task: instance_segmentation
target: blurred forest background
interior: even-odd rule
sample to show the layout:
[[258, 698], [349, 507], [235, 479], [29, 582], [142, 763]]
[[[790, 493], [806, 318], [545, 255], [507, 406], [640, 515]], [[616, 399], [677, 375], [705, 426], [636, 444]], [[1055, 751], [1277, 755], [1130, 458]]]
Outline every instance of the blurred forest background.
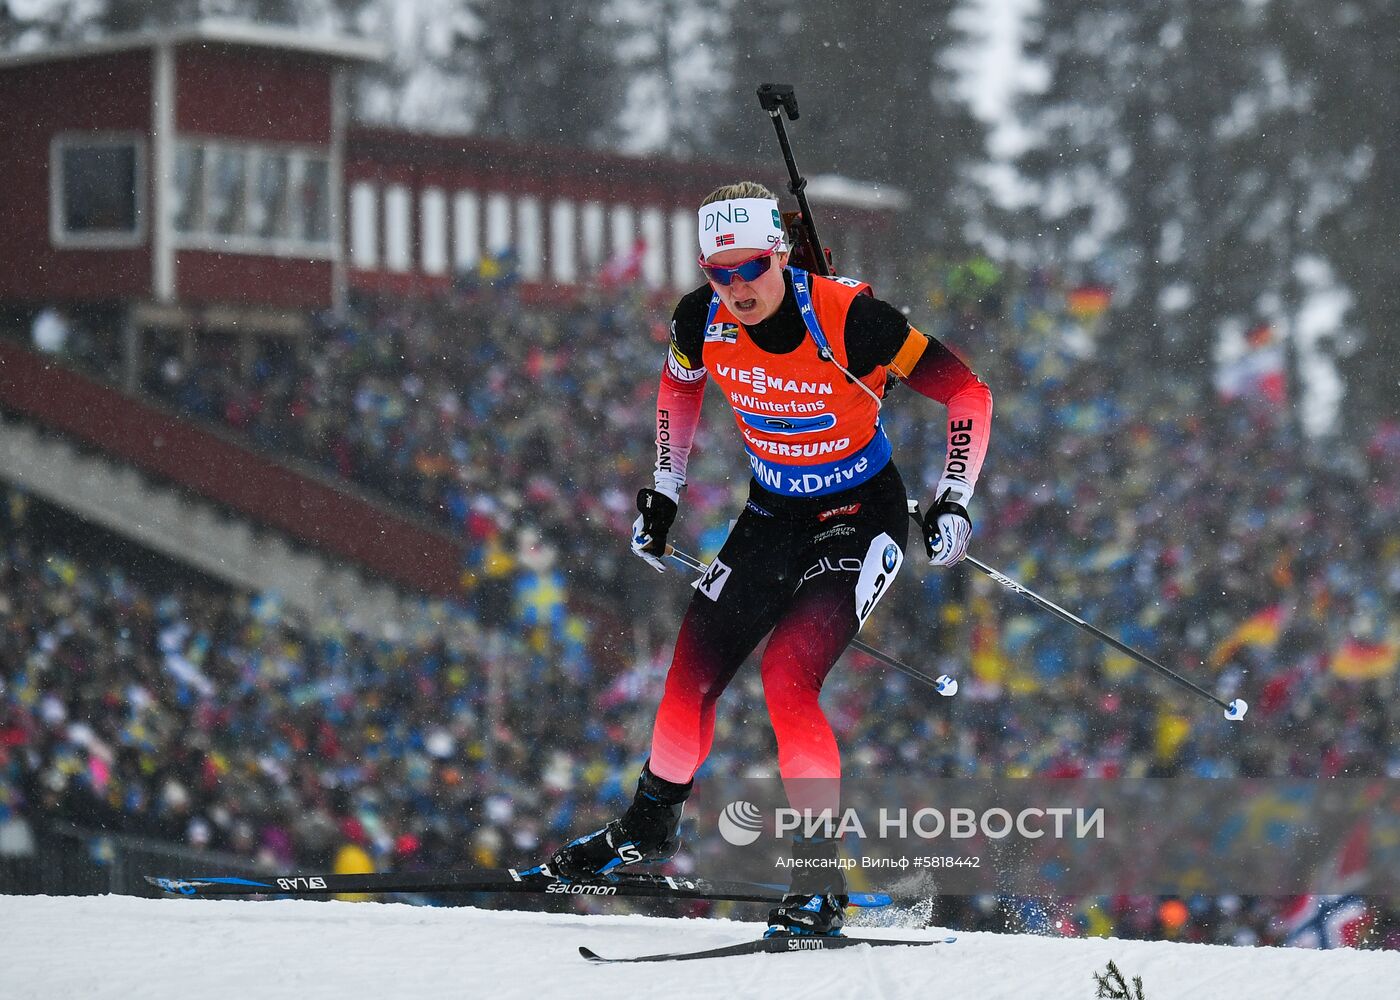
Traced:
[[[804, 111], [795, 138], [802, 169], [894, 184], [913, 199], [904, 233], [908, 261], [978, 252], [1007, 263], [1068, 269], [1114, 290], [1105, 341], [1145, 372], [1165, 365], [1207, 390], [1221, 355], [1263, 325], [1275, 332], [1288, 355], [1289, 379], [1345, 386], [1339, 422], [1329, 406], [1299, 418], [1313, 432], [1368, 425], [1394, 412], [1400, 385], [1400, 8], [1389, 0], [1146, 0], [928, 0], [870, 5], [833, 0], [603, 0], [590, 4], [527, 0], [0, 0], [0, 46], [16, 50], [211, 17], [230, 17], [369, 37], [386, 43], [391, 58], [357, 80], [356, 111], [362, 120], [547, 143], [746, 163], [777, 155], [752, 93], [760, 81], [794, 83]], [[1018, 50], [1008, 55], [988, 44], [988, 25], [1009, 12], [1016, 18]], [[978, 113], [978, 91], [991, 77], [1011, 80], [994, 114]]]

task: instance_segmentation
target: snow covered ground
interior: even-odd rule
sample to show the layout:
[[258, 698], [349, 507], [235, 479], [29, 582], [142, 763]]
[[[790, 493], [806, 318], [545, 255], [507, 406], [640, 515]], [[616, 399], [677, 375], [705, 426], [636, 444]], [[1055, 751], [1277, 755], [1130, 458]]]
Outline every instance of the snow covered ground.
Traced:
[[[1400, 953], [1320, 952], [963, 933], [955, 944], [919, 949], [852, 949], [824, 954], [764, 955], [663, 965], [595, 966], [578, 957], [582, 943], [605, 955], [625, 955], [723, 945], [758, 935], [758, 925], [731, 921], [662, 919], [636, 916], [584, 916], [313, 901], [154, 900], [112, 897], [0, 897], [0, 996], [7, 1000], [67, 1000], [71, 998], [246, 1000], [250, 998], [401, 998], [554, 997], [646, 1000], [650, 998], [838, 996], [932, 1000], [1094, 1000], [1093, 974], [1113, 959], [1127, 977], [1141, 976], [1145, 1000], [1393, 999], [1400, 995]], [[917, 938], [932, 932], [880, 928], [864, 933]]]

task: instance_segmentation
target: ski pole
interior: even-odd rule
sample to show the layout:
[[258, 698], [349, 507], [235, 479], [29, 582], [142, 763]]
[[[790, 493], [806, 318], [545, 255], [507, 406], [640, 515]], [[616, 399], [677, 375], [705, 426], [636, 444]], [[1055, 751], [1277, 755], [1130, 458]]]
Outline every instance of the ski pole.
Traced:
[[784, 112], [791, 121], [800, 117], [794, 87], [790, 84], [761, 84], [757, 91], [761, 106], [769, 115], [774, 125], [790, 177], [789, 191], [796, 197], [801, 211], [802, 224], [811, 245], [817, 274], [829, 277], [831, 273], [823, 247], [818, 236], [812, 212], [805, 193], [807, 180], [800, 175], [782, 118]]
[[[941, 695], [950, 697], [957, 693], [958, 681], [945, 673], [936, 678], [893, 657], [856, 638], [852, 640], [851, 645], [880, 662], [932, 687]], [[689, 568], [703, 573], [708, 569], [708, 565], [671, 545], [666, 545], [666, 554]]]
[[[1149, 667], [1225, 710], [1225, 718], [1230, 721], [1241, 721], [1249, 708], [1245, 699], [1237, 698], [1228, 703], [1183, 676], [1036, 593], [992, 567], [969, 555], [964, 560], [1002, 586], [1022, 596], [1064, 621], [1088, 632], [1120, 652]], [[917, 501], [909, 501], [910, 515], [922, 529], [924, 524], [918, 510]]]

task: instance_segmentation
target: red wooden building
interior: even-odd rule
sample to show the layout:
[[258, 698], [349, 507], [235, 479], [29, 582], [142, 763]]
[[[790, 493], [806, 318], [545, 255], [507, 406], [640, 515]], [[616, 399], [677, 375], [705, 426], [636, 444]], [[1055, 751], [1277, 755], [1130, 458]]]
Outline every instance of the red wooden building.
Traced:
[[[221, 306], [257, 313], [294, 313], [338, 304], [349, 286], [389, 292], [429, 291], [494, 257], [508, 255], [527, 292], [565, 294], [611, 264], [661, 293], [697, 284], [692, 212], [703, 194], [720, 183], [756, 175], [777, 188], [784, 178], [776, 169], [636, 157], [346, 125], [346, 66], [380, 58], [378, 46], [362, 40], [322, 39], [292, 30], [208, 21], [194, 26], [0, 58], [0, 213], [8, 237], [0, 245], [0, 304], [120, 303], [140, 308], [138, 324], [171, 325], [184, 310]], [[877, 251], [903, 201], [896, 191], [814, 177], [808, 195], [839, 246], [844, 270], [878, 278], [886, 262]]]
[[0, 247], [0, 299], [21, 302], [83, 302], [216, 303], [302, 309], [333, 304], [344, 284], [339, 221], [345, 140], [343, 76], [345, 64], [378, 58], [379, 48], [359, 40], [322, 41], [287, 30], [222, 23], [207, 23], [163, 33], [120, 37], [75, 47], [0, 58], [0, 171], [0, 217], [6, 220], [7, 238]]

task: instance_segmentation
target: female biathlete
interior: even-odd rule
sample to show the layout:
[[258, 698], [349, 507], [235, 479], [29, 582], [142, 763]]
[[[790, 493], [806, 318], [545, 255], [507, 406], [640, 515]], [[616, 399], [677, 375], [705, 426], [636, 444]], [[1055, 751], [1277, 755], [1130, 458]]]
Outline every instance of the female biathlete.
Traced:
[[[765, 697], [777, 741], [779, 768], [790, 803], [801, 812], [838, 814], [840, 767], [838, 746], [817, 699], [826, 676], [883, 596], [902, 564], [908, 529], [906, 492], [879, 417], [888, 371], [948, 408], [948, 453], [923, 538], [932, 565], [949, 567], [964, 558], [972, 526], [967, 509], [986, 450], [993, 402], [989, 388], [943, 345], [912, 328], [898, 309], [874, 297], [867, 283], [848, 278], [825, 278], [791, 267], [777, 198], [762, 185], [746, 182], [720, 188], [707, 197], [698, 213], [700, 263], [709, 283], [683, 297], [676, 308], [657, 402], [657, 458], [653, 487], [640, 490], [631, 549], [661, 571], [669, 528], [675, 519], [707, 381], [714, 380], [731, 404], [753, 473], [749, 498], [721, 551], [698, 582], [682, 623], [634, 802], [620, 819], [555, 851], [546, 865], [556, 876], [580, 878], [670, 857], [679, 846], [678, 825], [694, 776], [712, 746], [716, 702], [745, 658], [771, 630], [760, 668]], [[796, 839], [791, 890], [770, 914], [771, 933], [839, 934], [846, 904], [845, 884], [832, 838]]]

